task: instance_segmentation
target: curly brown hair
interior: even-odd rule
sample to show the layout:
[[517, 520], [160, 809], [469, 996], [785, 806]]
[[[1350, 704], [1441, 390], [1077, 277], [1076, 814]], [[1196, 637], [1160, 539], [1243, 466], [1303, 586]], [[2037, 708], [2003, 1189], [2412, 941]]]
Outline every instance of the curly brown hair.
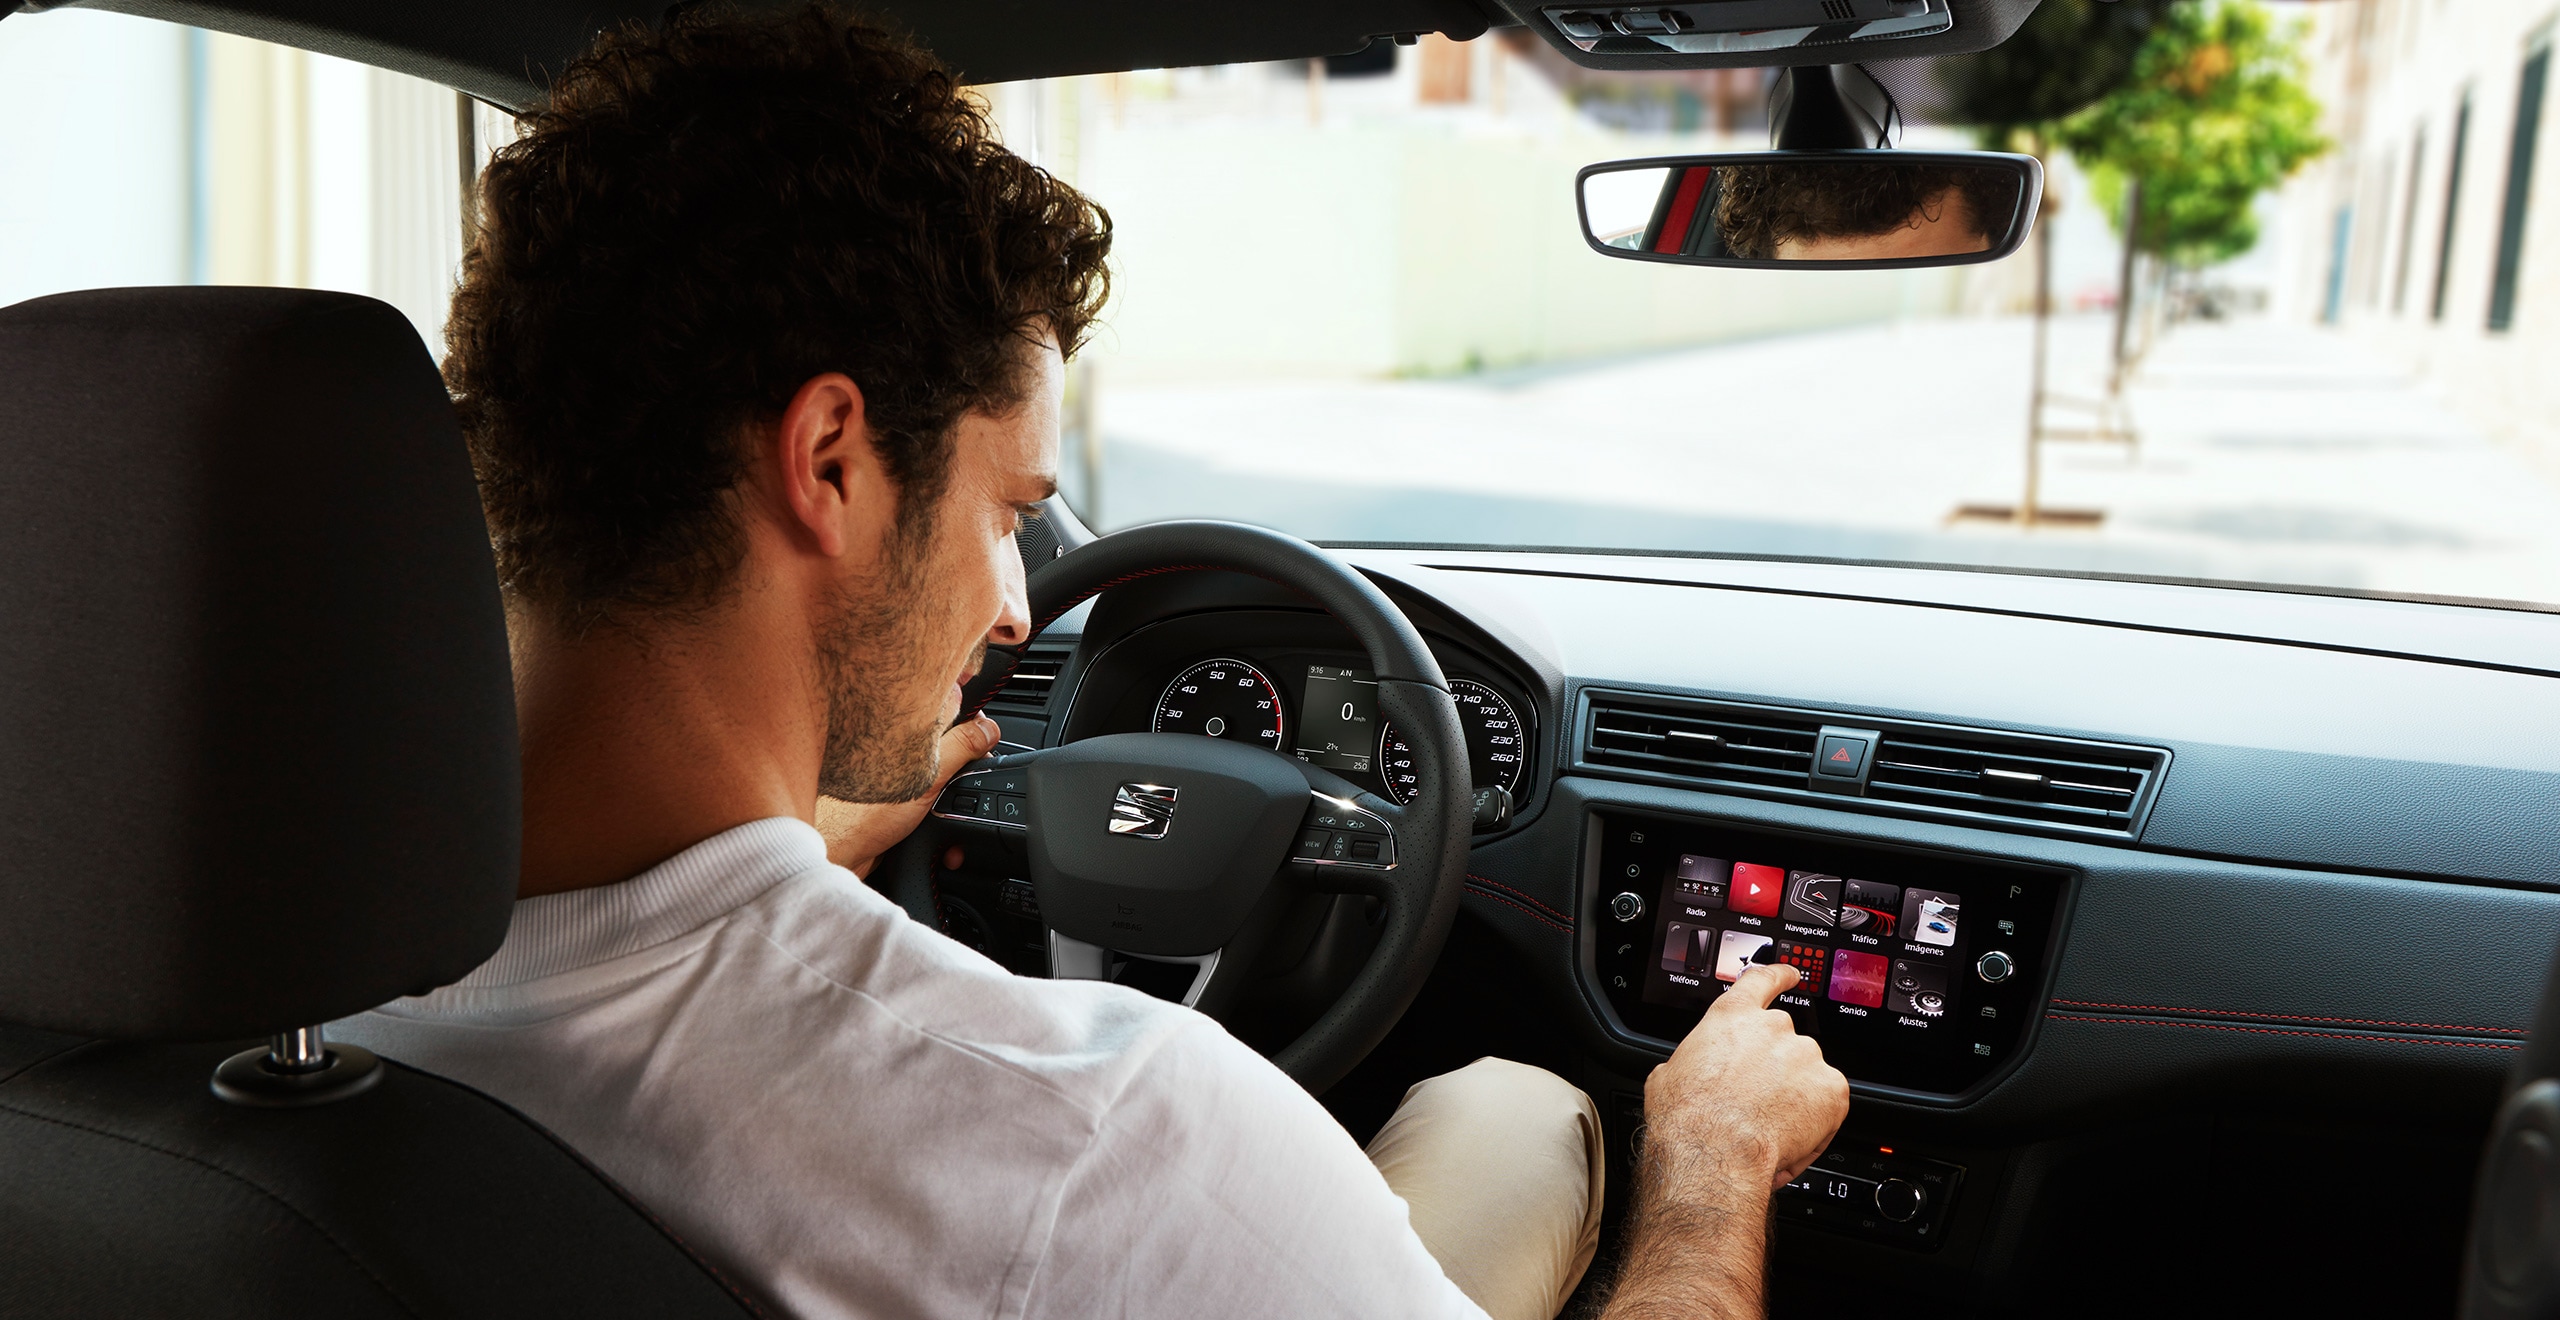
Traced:
[[481, 178], [478, 224], [448, 321], [445, 375], [462, 417], [505, 586], [513, 598], [574, 631], [647, 612], [699, 610], [724, 595], [745, 548], [734, 489], [746, 471], [756, 428], [772, 425], [807, 379], [840, 370], [862, 388], [871, 438], [900, 491], [900, 532], [918, 533], [945, 483], [955, 422], [971, 411], [1002, 413], [1022, 404], [1028, 386], [1019, 345], [1048, 337], [1072, 355], [1107, 296], [1108, 215], [1072, 188], [999, 146], [982, 107], [930, 56], [888, 31], [821, 3], [774, 15], [687, 9], [659, 26], [625, 25], [567, 67]]
[[2018, 204], [2018, 183], [2008, 171], [1966, 166], [1911, 165], [1887, 161], [1871, 164], [1857, 162], [1726, 166], [1720, 169], [1716, 217], [1726, 249], [1736, 257], [1773, 260], [1782, 241], [1883, 234], [1908, 225], [1916, 210], [1953, 190], [1967, 202], [1975, 233], [1988, 239], [2004, 231]]

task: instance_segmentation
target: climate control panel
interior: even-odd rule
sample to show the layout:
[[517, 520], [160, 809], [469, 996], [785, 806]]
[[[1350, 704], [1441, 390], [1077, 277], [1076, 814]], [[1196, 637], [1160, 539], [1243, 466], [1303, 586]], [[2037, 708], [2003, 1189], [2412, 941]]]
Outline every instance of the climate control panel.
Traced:
[[1941, 1237], [1965, 1171], [1962, 1167], [1898, 1151], [1894, 1147], [1850, 1144], [1843, 1141], [1824, 1153], [1804, 1174], [1778, 1191], [1772, 1206], [1777, 1219], [1810, 1223], [1864, 1237], [1922, 1248], [1934, 1246]]

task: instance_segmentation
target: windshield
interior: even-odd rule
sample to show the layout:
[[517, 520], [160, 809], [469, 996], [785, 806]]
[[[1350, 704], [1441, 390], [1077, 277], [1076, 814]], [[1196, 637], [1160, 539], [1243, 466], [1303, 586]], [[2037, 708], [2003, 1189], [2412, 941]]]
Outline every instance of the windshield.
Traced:
[[[1575, 208], [1575, 171], [1600, 160], [1765, 147], [1768, 70], [1603, 75], [1577, 69], [1519, 29], [1314, 61], [1088, 76], [983, 88], [1008, 144], [1094, 195], [1115, 221], [1114, 295], [1097, 338], [1071, 369], [1064, 475], [1068, 500], [1101, 531], [1175, 517], [1241, 518], [1323, 541], [1796, 556], [2135, 575], [2516, 602], [2560, 604], [2560, 371], [2560, 206], [2538, 196], [2550, 25], [2504, 0], [2047, 4], [1996, 57], [1868, 66], [1899, 102], [1901, 148], [2023, 150], [2045, 162], [2046, 210], [2017, 254], [1987, 265], [1898, 271], [1708, 270], [1610, 259], [1585, 246]], [[461, 158], [506, 140], [507, 121], [428, 84], [313, 55], [102, 14], [58, 10], [0, 24], [0, 102], [20, 131], [0, 144], [0, 300], [97, 283], [199, 281], [323, 284], [386, 296], [435, 339], [460, 246]]]

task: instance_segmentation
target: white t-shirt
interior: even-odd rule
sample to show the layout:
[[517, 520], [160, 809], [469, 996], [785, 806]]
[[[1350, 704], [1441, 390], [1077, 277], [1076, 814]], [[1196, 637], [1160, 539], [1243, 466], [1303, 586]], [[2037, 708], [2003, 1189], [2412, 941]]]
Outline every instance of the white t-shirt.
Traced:
[[1481, 1317], [1412, 1232], [1404, 1206], [1340, 1125], [1301, 1088], [1205, 1016], [1108, 983], [1023, 979], [919, 924], [826, 858], [822, 836], [802, 821], [780, 817], [735, 827], [620, 885], [522, 900], [500, 952], [460, 983], [332, 1025], [331, 1035], [492, 1093], [550, 1128], [632, 1191], [692, 1246], [766, 1302], [802, 1317]]

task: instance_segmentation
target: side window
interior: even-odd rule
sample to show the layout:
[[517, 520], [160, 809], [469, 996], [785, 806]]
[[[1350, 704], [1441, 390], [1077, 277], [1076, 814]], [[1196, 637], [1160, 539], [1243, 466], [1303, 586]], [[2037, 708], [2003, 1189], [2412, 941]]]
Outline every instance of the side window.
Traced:
[[71, 289], [139, 284], [222, 283], [330, 288], [375, 296], [401, 308], [436, 352], [462, 248], [464, 173], [512, 125], [506, 118], [431, 82], [287, 47], [112, 13], [69, 8], [11, 16], [0, 34], [0, 155], [0, 304]]
[[2454, 120], [2439, 235], [2439, 242], [2430, 305], [2430, 319], [2441, 321], [2445, 313], [2455, 246], [2464, 168], [2472, 108], [2471, 96], [2465, 91]]
[[2551, 55], [2547, 38], [2525, 63], [2519, 84], [2487, 323], [2491, 331], [2507, 331], [2513, 324], [2540, 120]]

